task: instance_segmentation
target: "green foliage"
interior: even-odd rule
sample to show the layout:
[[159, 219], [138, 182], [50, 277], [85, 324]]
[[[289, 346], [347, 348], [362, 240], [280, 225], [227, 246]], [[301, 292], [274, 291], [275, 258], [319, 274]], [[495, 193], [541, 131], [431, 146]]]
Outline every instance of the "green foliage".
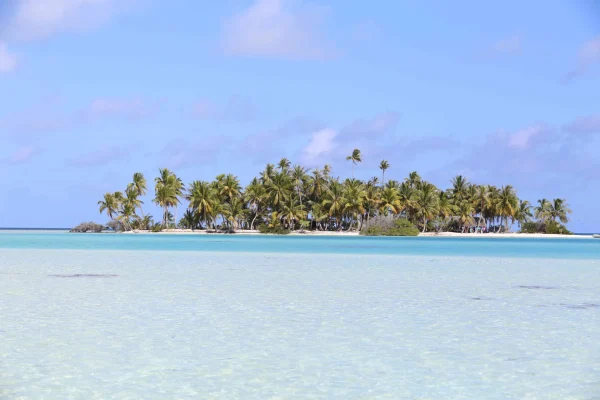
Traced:
[[558, 222], [551, 220], [546, 223], [545, 229], [545, 233], [548, 234], [556, 234], [569, 235], [574, 234], [570, 231], [563, 225]]
[[125, 227], [124, 227], [122, 222], [118, 220], [110, 220], [106, 225], [107, 227], [115, 232], [120, 232], [125, 231]]
[[286, 235], [290, 233], [290, 230], [287, 229], [281, 226], [271, 226], [264, 224], [260, 224], [258, 227], [258, 231], [262, 234], [271, 234], [282, 235]]
[[90, 232], [95, 233], [99, 233], [103, 231], [105, 227], [103, 225], [92, 222], [84, 222], [71, 229], [70, 232], [75, 233], [85, 233]]
[[[509, 232], [513, 224], [518, 224], [524, 232], [545, 232], [548, 221], [556, 221], [560, 225], [548, 225], [548, 232], [569, 232], [561, 223], [566, 224], [571, 211], [565, 199], [540, 200], [535, 208], [527, 201], [518, 198], [516, 190], [510, 184], [499, 187], [471, 183], [466, 177], [458, 176], [452, 179], [450, 188], [441, 190], [424, 179], [415, 170], [402, 180], [385, 179], [390, 163], [383, 159], [378, 167], [382, 170], [381, 181], [375, 177], [365, 181], [359, 179], [334, 177], [330, 165], [309, 170], [284, 158], [277, 165], [269, 164], [244, 188], [237, 177], [231, 174], [220, 174], [210, 181], [193, 181], [186, 187], [181, 179], [167, 169], [161, 169], [154, 181], [153, 202], [161, 208], [159, 220], [163, 229], [176, 227], [234, 232], [239, 229], [253, 229], [262, 224], [268, 224], [261, 228], [263, 232], [280, 233], [297, 229], [311, 229], [332, 231], [353, 230], [362, 227], [363, 235], [414, 234], [414, 230], [395, 225], [393, 221], [403, 219], [421, 231], [442, 231], [467, 232], [486, 227], [491, 232]], [[98, 203], [100, 212], [108, 216], [116, 230], [156, 229], [152, 217], [144, 214], [142, 197], [148, 192], [147, 181], [141, 173], [137, 173], [123, 191], [109, 192]], [[347, 158], [352, 170], [364, 160], [359, 149], [355, 149]], [[388, 223], [380, 226], [364, 222], [391, 217]], [[529, 224], [534, 214], [544, 227]], [[181, 221], [175, 221], [173, 214], [182, 216]]]
[[545, 222], [540, 221], [536, 222], [529, 222], [523, 223], [521, 229], [521, 233], [536, 233], [555, 234], [572, 235], [572, 232], [568, 230], [565, 226], [558, 222], [553, 220], [548, 220]]
[[545, 232], [545, 227], [543, 223], [533, 221], [531, 222], [526, 222], [522, 224], [520, 232], [523, 233], [541, 233]]
[[151, 230], [153, 233], [157, 233], [162, 231], [164, 228], [165, 227], [161, 224], [157, 223], [153, 225]]
[[364, 224], [360, 232], [361, 235], [366, 236], [419, 236], [419, 229], [412, 223], [406, 219], [402, 218], [397, 219], [390, 216], [386, 217], [376, 217]]

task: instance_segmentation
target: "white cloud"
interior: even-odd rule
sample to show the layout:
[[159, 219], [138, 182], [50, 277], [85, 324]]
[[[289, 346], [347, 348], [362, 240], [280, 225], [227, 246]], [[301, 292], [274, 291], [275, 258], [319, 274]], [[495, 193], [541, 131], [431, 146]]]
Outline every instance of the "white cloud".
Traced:
[[524, 150], [528, 149], [531, 145], [534, 138], [539, 135], [543, 133], [545, 129], [540, 125], [526, 128], [515, 132], [509, 135], [508, 140], [508, 147], [519, 150]]
[[338, 145], [335, 140], [338, 135], [338, 132], [332, 129], [324, 129], [313, 133], [310, 141], [307, 146], [303, 149], [302, 156], [303, 162], [310, 164], [314, 163], [320, 158], [329, 154], [336, 149]]
[[118, 11], [122, 9], [132, 1], [130, 0], [119, 1], [115, 0], [17, 0], [14, 14], [8, 24], [8, 34], [12, 37], [29, 40], [44, 38], [58, 32], [72, 30], [87, 29], [105, 21]]
[[17, 66], [17, 57], [12, 54], [8, 51], [7, 45], [0, 40], [0, 73], [13, 71]]
[[222, 44], [225, 52], [236, 55], [277, 57], [287, 59], [324, 59], [332, 56], [332, 52], [325, 43], [325, 39], [318, 29], [322, 18], [322, 11], [314, 7], [307, 6], [294, 9], [285, 6], [290, 0], [257, 0], [252, 6], [227, 20], [224, 25]]

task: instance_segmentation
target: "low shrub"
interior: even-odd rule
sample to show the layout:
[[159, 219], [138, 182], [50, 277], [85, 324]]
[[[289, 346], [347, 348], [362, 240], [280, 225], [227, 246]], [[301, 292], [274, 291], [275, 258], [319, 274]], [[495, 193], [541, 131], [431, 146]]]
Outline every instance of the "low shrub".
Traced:
[[260, 224], [257, 228], [260, 233], [263, 234], [271, 234], [282, 235], [286, 235], [290, 233], [290, 230], [286, 229], [281, 226], [270, 226], [266, 224]]
[[371, 219], [368, 222], [364, 223], [361, 229], [360, 234], [364, 236], [418, 236], [419, 232], [418, 228], [408, 220], [403, 218], [394, 218], [391, 216], [379, 216]]
[[84, 222], [71, 229], [70, 232], [77, 233], [85, 233], [90, 232], [95, 233], [99, 233], [103, 231], [105, 227], [103, 225], [92, 222]]
[[545, 228], [544, 224], [537, 222], [526, 222], [522, 224], [520, 232], [523, 233], [541, 233], [545, 232]]
[[550, 221], [546, 223], [545, 229], [545, 233], [548, 234], [557, 234], [568, 235], [572, 235], [573, 233], [566, 228], [567, 227], [555, 221]]
[[119, 221], [115, 220], [111, 220], [105, 225], [110, 229], [111, 229], [115, 232], [120, 232], [125, 231], [125, 228], [123, 224]]
[[157, 223], [153, 225], [151, 231], [154, 233], [162, 232], [163, 230], [163, 225], [159, 223]]
[[523, 223], [520, 232], [523, 233], [536, 233], [555, 234], [572, 235], [573, 233], [565, 226], [555, 221], [551, 220], [546, 222], [529, 222]]

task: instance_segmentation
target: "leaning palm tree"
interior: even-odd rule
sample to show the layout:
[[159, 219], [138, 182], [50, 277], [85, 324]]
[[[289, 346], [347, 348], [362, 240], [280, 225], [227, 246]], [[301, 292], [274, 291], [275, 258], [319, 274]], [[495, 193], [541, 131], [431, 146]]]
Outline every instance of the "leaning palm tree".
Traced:
[[[143, 174], [138, 172], [133, 174], [133, 180], [132, 184], [135, 189], [138, 198], [139, 197], [144, 196], [147, 192], [147, 183], [145, 178]], [[143, 219], [144, 215], [141, 205], [139, 206], [142, 217]]]
[[98, 202], [99, 208], [99, 212], [102, 213], [106, 212], [107, 216], [113, 221], [115, 215], [118, 211], [119, 205], [119, 201], [115, 197], [113, 193], [105, 193], [103, 200]]
[[354, 178], [354, 168], [358, 163], [362, 162], [362, 158], [361, 151], [358, 149], [354, 149], [352, 153], [352, 154], [347, 157], [346, 158], [347, 161], [351, 161], [352, 163], [352, 178]]
[[379, 167], [382, 171], [382, 185], [386, 184], [385, 183], [385, 172], [388, 168], [389, 170], [390, 165], [387, 160], [382, 160], [380, 163]]

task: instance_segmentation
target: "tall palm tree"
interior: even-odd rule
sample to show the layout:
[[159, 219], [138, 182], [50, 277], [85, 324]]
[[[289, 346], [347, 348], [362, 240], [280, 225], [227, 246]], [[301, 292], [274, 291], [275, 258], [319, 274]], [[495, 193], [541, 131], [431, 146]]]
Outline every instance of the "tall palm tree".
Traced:
[[470, 184], [466, 178], [461, 175], [459, 175], [452, 179], [453, 188], [452, 189], [452, 195], [456, 202], [459, 202], [463, 200], [467, 197], [467, 192]]
[[423, 231], [421, 232], [426, 232], [427, 223], [437, 215], [438, 211], [438, 198], [435, 186], [429, 183], [426, 183], [422, 185], [421, 189], [417, 191], [416, 201], [417, 215], [422, 219], [423, 225]]
[[[147, 194], [147, 183], [145, 178], [143, 174], [139, 172], [135, 172], [133, 176], [133, 180], [132, 184], [135, 189], [136, 194], [138, 198]], [[139, 209], [143, 219], [144, 215], [141, 205], [144, 202], [140, 202]]]
[[214, 204], [216, 201], [216, 193], [208, 182], [202, 181], [193, 181], [189, 186], [188, 193], [185, 197], [189, 202], [189, 208], [200, 216], [199, 222], [206, 222], [208, 224]]
[[352, 163], [352, 178], [354, 178], [354, 168], [358, 163], [362, 162], [362, 158], [361, 151], [358, 149], [354, 149], [352, 153], [352, 154], [347, 157], [346, 158], [347, 161], [351, 161]]
[[322, 203], [324, 207], [326, 207], [330, 216], [335, 218], [337, 223], [337, 230], [341, 230], [342, 226], [341, 222], [345, 204], [344, 191], [343, 185], [337, 181], [333, 181], [329, 187], [325, 198]]
[[516, 193], [514, 189], [511, 185], [506, 185], [501, 188], [499, 197], [498, 208], [501, 217], [505, 222], [505, 231], [509, 231], [508, 220], [509, 218], [513, 218], [517, 210], [518, 204], [518, 198], [516, 197]]
[[287, 158], [283, 158], [279, 161], [278, 166], [280, 168], [280, 172], [287, 172], [289, 169], [291, 165], [291, 163]]
[[382, 171], [382, 185], [386, 184], [385, 183], [385, 171], [390, 168], [390, 164], [386, 160], [382, 160], [380, 163], [379, 167]]

